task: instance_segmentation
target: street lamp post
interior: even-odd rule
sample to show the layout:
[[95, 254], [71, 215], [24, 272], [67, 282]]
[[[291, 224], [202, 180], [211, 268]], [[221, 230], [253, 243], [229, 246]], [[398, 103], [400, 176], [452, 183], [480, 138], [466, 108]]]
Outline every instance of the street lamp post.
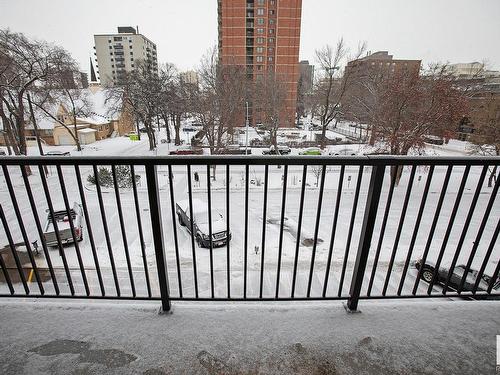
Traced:
[[245, 135], [246, 139], [245, 144], [245, 155], [248, 155], [248, 140], [249, 122], [249, 104], [247, 100], [246, 103], [246, 128]]

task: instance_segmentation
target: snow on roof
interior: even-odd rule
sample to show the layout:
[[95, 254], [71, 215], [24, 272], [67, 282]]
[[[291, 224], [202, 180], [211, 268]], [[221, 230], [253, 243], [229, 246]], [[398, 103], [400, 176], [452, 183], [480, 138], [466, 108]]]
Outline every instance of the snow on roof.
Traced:
[[77, 131], [80, 133], [90, 133], [97, 132], [97, 130], [95, 129], [89, 128], [85, 128]]

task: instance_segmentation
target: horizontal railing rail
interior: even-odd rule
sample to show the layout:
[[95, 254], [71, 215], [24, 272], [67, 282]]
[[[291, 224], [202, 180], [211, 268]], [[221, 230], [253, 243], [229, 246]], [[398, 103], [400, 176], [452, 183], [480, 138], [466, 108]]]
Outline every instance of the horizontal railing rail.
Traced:
[[179, 156], [150, 157], [0, 157], [0, 296], [160, 300], [163, 310], [169, 310], [173, 301], [246, 301], [347, 300], [348, 309], [357, 310], [358, 300], [406, 298], [500, 298], [500, 247], [497, 242], [500, 229], [499, 157], [325, 156]]

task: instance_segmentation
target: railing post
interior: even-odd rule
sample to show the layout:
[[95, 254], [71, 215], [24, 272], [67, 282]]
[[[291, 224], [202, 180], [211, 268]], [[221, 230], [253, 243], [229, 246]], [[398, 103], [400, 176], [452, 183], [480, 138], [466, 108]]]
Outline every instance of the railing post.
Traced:
[[353, 272], [349, 298], [347, 302], [347, 309], [351, 312], [356, 312], [364, 276], [372, 238], [374, 225], [376, 220], [380, 196], [382, 188], [385, 169], [385, 165], [373, 165], [372, 170], [365, 211], [360, 237], [359, 245]]
[[171, 307], [166, 266], [163, 235], [161, 215], [160, 200], [156, 167], [153, 163], [145, 165], [149, 204], [153, 238], [154, 248], [156, 259], [159, 283], [162, 305], [162, 311], [166, 312], [170, 311]]

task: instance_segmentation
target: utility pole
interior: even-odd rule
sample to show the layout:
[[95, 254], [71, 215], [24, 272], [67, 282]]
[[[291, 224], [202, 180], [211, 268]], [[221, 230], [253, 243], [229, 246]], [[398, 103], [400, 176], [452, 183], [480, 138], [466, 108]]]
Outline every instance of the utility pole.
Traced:
[[245, 146], [245, 155], [248, 155], [248, 140], [249, 122], [249, 104], [247, 100], [246, 103], [246, 128], [245, 135], [246, 139]]

